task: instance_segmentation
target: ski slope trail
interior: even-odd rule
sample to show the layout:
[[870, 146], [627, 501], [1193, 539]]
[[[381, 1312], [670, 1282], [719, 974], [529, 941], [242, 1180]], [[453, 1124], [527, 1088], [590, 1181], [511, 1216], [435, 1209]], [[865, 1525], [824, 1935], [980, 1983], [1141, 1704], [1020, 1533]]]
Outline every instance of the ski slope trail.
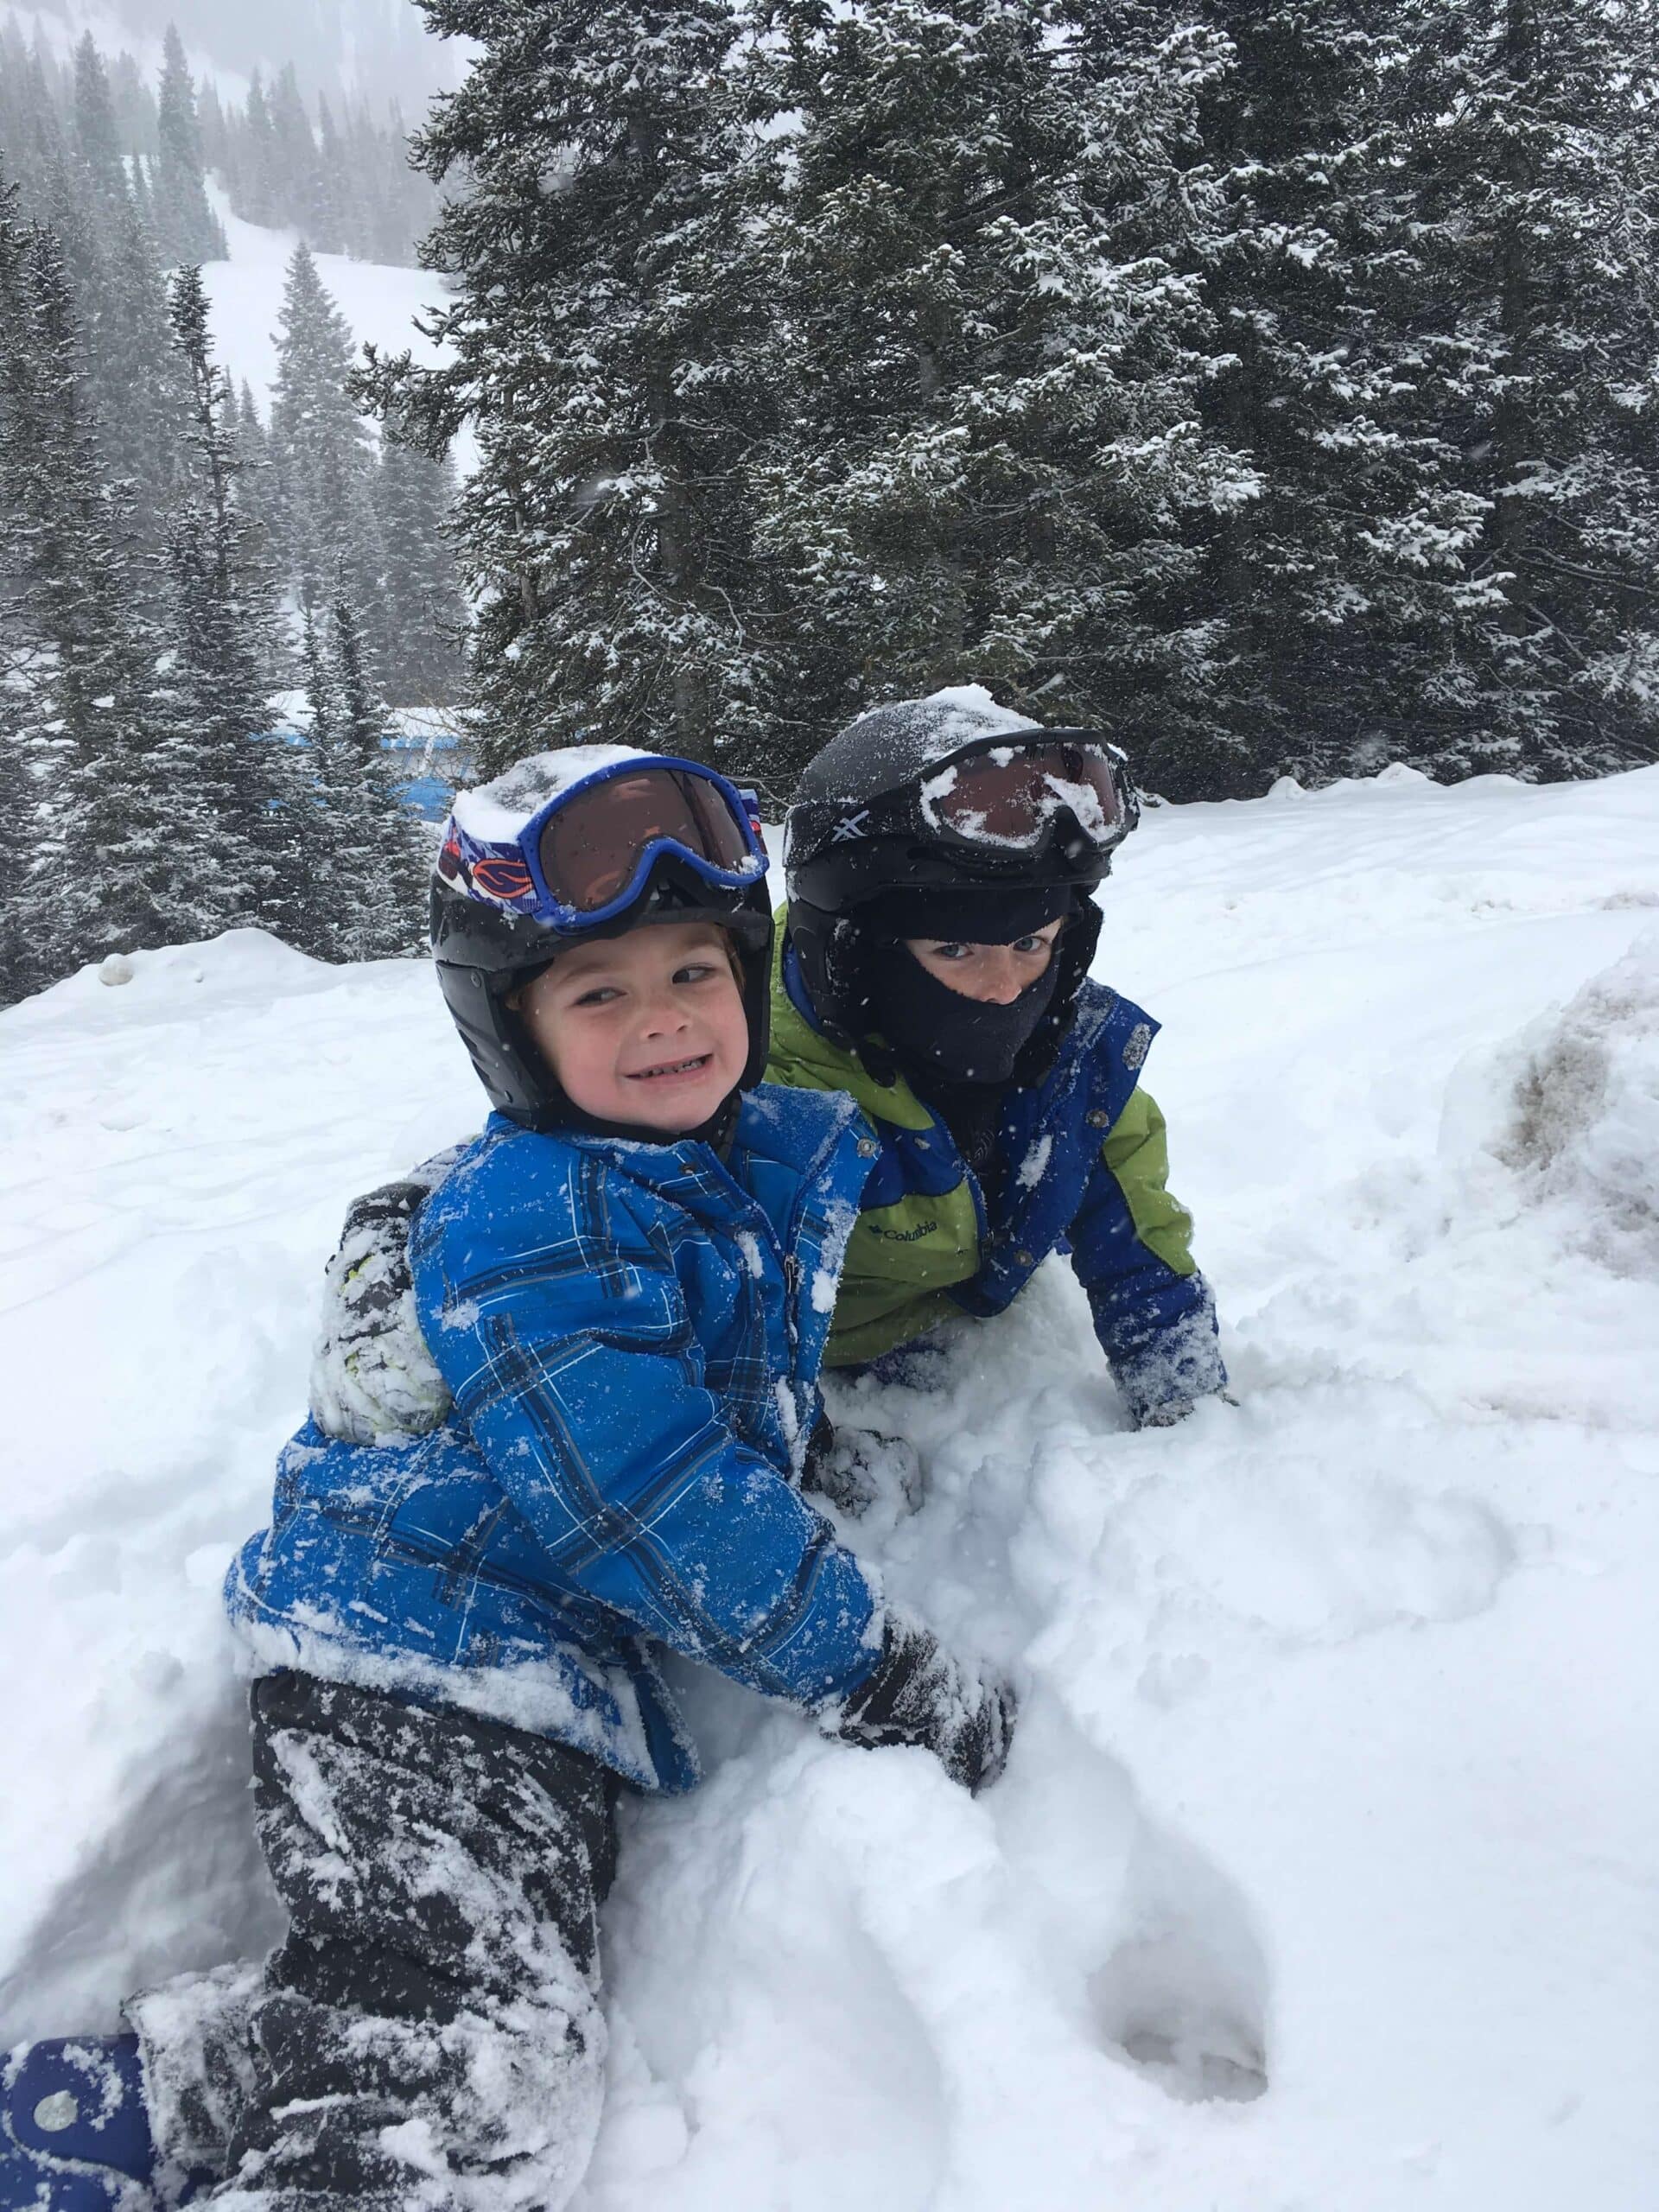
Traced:
[[[1175, 1430], [1129, 1434], [1063, 1262], [1000, 1321], [963, 1332], [937, 1394], [840, 1385], [836, 1411], [911, 1440], [929, 1483], [916, 1515], [878, 1510], [851, 1537], [948, 1636], [1020, 1669], [1027, 1706], [1005, 1782], [969, 1802], [919, 1752], [857, 1753], [709, 1677], [687, 1693], [710, 1777], [690, 1799], [630, 1805], [607, 1937], [613, 2069], [607, 2115], [581, 2212], [1632, 2212], [1659, 2202], [1659, 1916], [1653, 1859], [1659, 1746], [1659, 769], [1541, 791], [1491, 778], [1440, 791], [1407, 772], [1242, 804], [1153, 810], [1107, 886], [1099, 972], [1164, 1021], [1147, 1069], [1223, 1313], [1236, 1395]], [[0, 1675], [9, 1754], [0, 1812], [0, 2037], [110, 2026], [126, 1989], [264, 1946], [275, 1920], [248, 1829], [245, 1728], [217, 1594], [232, 1548], [265, 1517], [274, 1451], [300, 1415], [321, 1268], [349, 1198], [477, 1125], [481, 1101], [428, 974], [416, 963], [333, 969], [245, 932], [79, 975], [0, 1018], [0, 1322], [9, 1432], [0, 1472]]]

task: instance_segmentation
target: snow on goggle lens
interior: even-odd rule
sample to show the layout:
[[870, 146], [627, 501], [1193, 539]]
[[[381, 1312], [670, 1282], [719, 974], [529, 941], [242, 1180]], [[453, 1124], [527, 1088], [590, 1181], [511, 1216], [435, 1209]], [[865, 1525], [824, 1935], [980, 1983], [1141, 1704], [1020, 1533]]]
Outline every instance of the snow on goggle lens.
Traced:
[[1101, 849], [1116, 843], [1127, 826], [1122, 774], [1108, 753], [1080, 747], [1052, 745], [1023, 748], [999, 747], [952, 765], [919, 786], [923, 810], [931, 823], [969, 841], [1025, 850], [1042, 843], [1062, 810], [1068, 810], [1089, 840]]
[[672, 843], [722, 876], [741, 879], [756, 872], [747, 825], [739, 822], [718, 785], [688, 771], [653, 768], [575, 790], [550, 815], [542, 830], [537, 855], [543, 881], [556, 902], [576, 912], [591, 915], [624, 896], [645, 856], [656, 846]]

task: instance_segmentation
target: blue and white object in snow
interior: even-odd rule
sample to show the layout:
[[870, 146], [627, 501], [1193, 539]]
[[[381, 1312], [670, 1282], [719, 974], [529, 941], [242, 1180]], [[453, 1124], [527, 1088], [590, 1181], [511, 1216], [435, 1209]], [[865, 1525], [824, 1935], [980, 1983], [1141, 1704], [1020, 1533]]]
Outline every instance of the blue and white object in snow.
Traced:
[[0, 2075], [0, 2212], [145, 2212], [158, 2202], [149, 2188], [156, 2160], [137, 2039], [130, 2035], [48, 2039], [20, 2045], [6, 2056]]

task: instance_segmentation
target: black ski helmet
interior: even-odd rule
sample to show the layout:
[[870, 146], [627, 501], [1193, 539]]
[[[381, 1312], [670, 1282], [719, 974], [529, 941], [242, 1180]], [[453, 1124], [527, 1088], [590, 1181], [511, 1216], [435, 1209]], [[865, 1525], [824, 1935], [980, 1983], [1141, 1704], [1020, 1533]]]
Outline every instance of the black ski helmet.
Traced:
[[680, 850], [663, 849], [626, 906], [595, 922], [550, 920], [523, 909], [530, 871], [515, 849], [518, 831], [588, 779], [634, 763], [709, 776], [709, 772], [670, 756], [610, 746], [573, 747], [530, 757], [486, 785], [457, 794], [430, 887], [431, 953], [447, 1006], [493, 1107], [524, 1128], [543, 1131], [584, 1124], [508, 1001], [574, 943], [620, 936], [639, 925], [709, 920], [728, 933], [736, 947], [750, 1050], [738, 1088], [747, 1090], [761, 1079], [769, 1046], [769, 976], [772, 923], [759, 824], [747, 796], [711, 778], [743, 812], [757, 860], [744, 883], [712, 882]]
[[[1070, 912], [1058, 955], [1061, 970], [1050, 1008], [1020, 1066], [1020, 1079], [1031, 1081], [1057, 1048], [1097, 942], [1101, 917], [1091, 893], [1109, 873], [1114, 851], [1139, 820], [1139, 804], [1121, 753], [1096, 729], [1043, 725], [998, 705], [982, 687], [970, 684], [871, 709], [836, 734], [804, 770], [785, 829], [789, 931], [816, 1014], [827, 1034], [869, 1061], [868, 983], [873, 909], [890, 892], [983, 888], [988, 908], [1006, 893], [1054, 888], [1070, 894]], [[983, 758], [999, 766], [1051, 749], [1082, 759], [1109, 801], [1057, 779], [1036, 834], [1014, 842], [949, 823], [942, 811], [954, 781]]]

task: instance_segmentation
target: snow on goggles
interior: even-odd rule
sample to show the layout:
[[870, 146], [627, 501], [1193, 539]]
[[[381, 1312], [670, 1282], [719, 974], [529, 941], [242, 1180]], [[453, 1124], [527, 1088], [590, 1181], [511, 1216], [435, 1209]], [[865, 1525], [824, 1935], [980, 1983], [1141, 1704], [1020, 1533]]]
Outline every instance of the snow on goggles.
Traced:
[[913, 790], [928, 829], [973, 846], [1025, 854], [1036, 851], [1061, 832], [1061, 817], [1067, 813], [1096, 853], [1111, 853], [1135, 826], [1139, 810], [1122, 755], [1103, 742], [1046, 737], [1040, 741], [996, 741], [922, 778]]
[[765, 874], [767, 862], [755, 798], [702, 765], [658, 755], [640, 765], [624, 760], [597, 771], [547, 800], [508, 842], [471, 836], [451, 818], [439, 863], [439, 874], [486, 902], [563, 928], [599, 924], [627, 910], [660, 857], [672, 853], [709, 884], [733, 890], [748, 887]]

